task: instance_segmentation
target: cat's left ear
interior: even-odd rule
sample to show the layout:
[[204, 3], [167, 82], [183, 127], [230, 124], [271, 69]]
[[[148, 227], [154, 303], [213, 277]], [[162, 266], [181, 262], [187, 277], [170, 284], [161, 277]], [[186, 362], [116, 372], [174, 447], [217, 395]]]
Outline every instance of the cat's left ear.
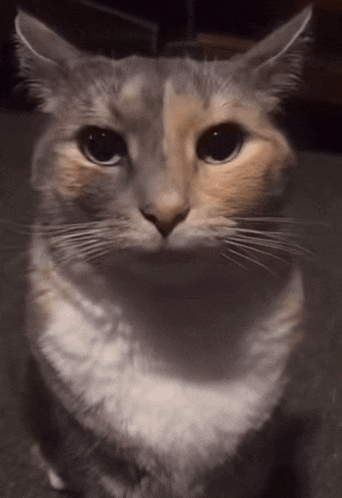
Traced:
[[296, 90], [301, 77], [304, 60], [311, 38], [311, 30], [312, 8], [310, 5], [288, 22], [275, 31], [248, 51], [240, 60], [244, 68], [247, 72], [248, 79], [259, 96], [267, 106], [269, 110], [275, 109], [283, 96]]
[[24, 77], [27, 78], [30, 84], [31, 93], [41, 101], [44, 109], [49, 112], [53, 111], [61, 80], [67, 69], [72, 67], [75, 62], [82, 56], [82, 52], [56, 33], [56, 32], [36, 18], [20, 10], [15, 20], [17, 46], [17, 50], [21, 72]]

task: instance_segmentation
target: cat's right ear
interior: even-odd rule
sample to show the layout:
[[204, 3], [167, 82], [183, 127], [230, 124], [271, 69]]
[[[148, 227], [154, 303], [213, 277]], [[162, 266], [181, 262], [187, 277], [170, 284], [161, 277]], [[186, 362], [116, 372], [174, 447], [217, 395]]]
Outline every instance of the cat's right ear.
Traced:
[[274, 31], [268, 36], [249, 50], [248, 52], [239, 58], [242, 68], [244, 68], [249, 83], [260, 99], [269, 110], [276, 109], [282, 99], [297, 89], [301, 77], [305, 56], [311, 41], [311, 29], [312, 7], [308, 6], [284, 25]]
[[20, 10], [15, 20], [17, 48], [21, 75], [29, 81], [31, 93], [35, 97], [41, 102], [43, 111], [52, 112], [56, 106], [58, 90], [62, 80], [68, 68], [72, 67], [82, 54], [79, 50], [65, 40], [49, 27], [34, 17]]

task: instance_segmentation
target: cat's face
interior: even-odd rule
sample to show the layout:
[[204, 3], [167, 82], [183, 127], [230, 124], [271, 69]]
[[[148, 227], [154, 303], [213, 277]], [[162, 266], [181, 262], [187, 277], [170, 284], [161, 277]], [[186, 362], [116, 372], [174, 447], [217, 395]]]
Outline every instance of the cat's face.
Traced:
[[[265, 41], [265, 48], [254, 49], [246, 56], [230, 62], [199, 62], [188, 59], [148, 59], [133, 57], [117, 61], [82, 54], [68, 45], [69, 54], [60, 62], [63, 45], [58, 57], [45, 47], [32, 47], [35, 41], [28, 40], [31, 22], [37, 30], [37, 21], [26, 16], [17, 22], [19, 35], [25, 40], [21, 48], [24, 69], [33, 75], [47, 111], [53, 115], [50, 127], [38, 146], [35, 155], [35, 173], [43, 198], [40, 220], [44, 223], [58, 225], [79, 223], [85, 233], [85, 222], [93, 231], [93, 239], [99, 238], [101, 251], [121, 249], [157, 251], [163, 248], [188, 250], [194, 248], [218, 246], [233, 233], [241, 218], [262, 215], [272, 209], [283, 193], [285, 171], [292, 162], [292, 153], [284, 137], [272, 124], [269, 113], [279, 100], [279, 94], [291, 85], [300, 63], [290, 55], [303, 45], [303, 34], [310, 15], [296, 17], [273, 41], [273, 52]], [[79, 256], [84, 246], [91, 255], [92, 245], [80, 236]], [[291, 44], [286, 47], [287, 38], [292, 38]], [[39, 57], [32, 62], [32, 53]], [[27, 50], [31, 50], [28, 63]]]
[[54, 208], [69, 223], [79, 221], [81, 212], [88, 220], [102, 220], [120, 230], [119, 247], [131, 247], [154, 250], [166, 245], [170, 247], [188, 247], [211, 244], [220, 236], [229, 236], [234, 218], [254, 214], [275, 193], [281, 192], [283, 171], [288, 166], [291, 155], [284, 137], [272, 126], [260, 104], [234, 81], [234, 74], [224, 79], [214, 71], [216, 66], [181, 60], [145, 60], [133, 58], [119, 62], [103, 60], [82, 63], [76, 68], [55, 112], [56, 117], [49, 140], [42, 154], [45, 163], [50, 164], [48, 195], [54, 192], [59, 196]]

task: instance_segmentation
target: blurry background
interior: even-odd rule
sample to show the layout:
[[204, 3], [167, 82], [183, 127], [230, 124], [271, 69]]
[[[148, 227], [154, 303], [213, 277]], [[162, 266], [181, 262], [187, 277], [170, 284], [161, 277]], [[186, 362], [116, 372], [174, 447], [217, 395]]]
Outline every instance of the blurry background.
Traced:
[[[292, 141], [301, 151], [298, 156], [298, 176], [290, 210], [295, 218], [302, 244], [313, 254], [301, 262], [304, 275], [307, 299], [307, 333], [290, 366], [292, 379], [281, 406], [282, 413], [274, 469], [264, 498], [339, 498], [342, 494], [342, 189], [342, 0], [316, 0], [315, 5], [314, 25], [315, 41], [306, 69], [302, 91], [286, 103], [283, 124]], [[12, 0], [0, 0], [0, 7], [0, 342], [0, 498], [60, 498], [59, 494], [50, 490], [41, 470], [34, 465], [30, 454], [31, 440], [23, 425], [22, 406], [28, 349], [23, 332], [26, 285], [28, 229], [37, 200], [29, 185], [30, 159], [34, 143], [43, 124], [42, 119], [34, 110], [16, 76], [16, 64], [13, 52], [13, 22], [18, 4]], [[147, 0], [104, 0], [100, 2], [75, 0], [21, 0], [21, 6], [52, 26], [70, 41], [84, 49], [120, 57], [133, 53], [180, 53], [186, 49], [197, 57], [203, 51], [207, 57], [225, 57], [244, 50], [306, 5], [302, 0]]]
[[[2, 0], [0, 4], [0, 62], [1, 66], [0, 91], [0, 105], [15, 109], [29, 109], [23, 90], [12, 91], [16, 83], [13, 53], [13, 23], [17, 6], [21, 6], [54, 27], [69, 40], [84, 49], [104, 53], [118, 57], [133, 53], [149, 53], [175, 50], [175, 42], [187, 42], [188, 49], [203, 49], [208, 57], [227, 57], [238, 51], [244, 51], [255, 41], [267, 34], [272, 28], [290, 17], [307, 4], [307, 0], [165, 0], [161, 1], [151, 0], [22, 0], [18, 2], [11, 0]], [[342, 0], [316, 0], [314, 25], [315, 41], [310, 59], [307, 66], [306, 85], [302, 87], [302, 92], [287, 104], [287, 126], [300, 147], [342, 151], [340, 132], [342, 128], [341, 108], [342, 68]]]

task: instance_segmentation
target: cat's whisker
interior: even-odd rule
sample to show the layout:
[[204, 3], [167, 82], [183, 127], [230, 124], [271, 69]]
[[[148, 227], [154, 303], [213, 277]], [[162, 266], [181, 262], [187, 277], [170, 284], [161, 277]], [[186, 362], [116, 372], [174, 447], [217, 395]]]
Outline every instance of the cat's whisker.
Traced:
[[55, 254], [62, 254], [68, 252], [72, 252], [76, 254], [84, 253], [83, 252], [84, 250], [88, 250], [88, 249], [99, 245], [99, 241], [88, 240], [83, 242], [78, 243], [74, 243], [69, 241], [59, 246], [55, 247]]
[[82, 257], [84, 258], [88, 258], [89, 255], [94, 253], [99, 250], [105, 247], [112, 248], [112, 245], [110, 241], [104, 241], [100, 243], [95, 243], [91, 245], [80, 251]]
[[291, 245], [289, 242], [276, 240], [264, 239], [258, 239], [254, 237], [247, 237], [239, 235], [236, 235], [232, 237], [235, 240], [240, 240], [244, 242], [249, 243], [252, 245], [258, 245], [273, 248], [284, 248], [291, 247]]
[[223, 252], [221, 252], [221, 255], [225, 258], [237, 265], [246, 270], [247, 270], [246, 266], [241, 263], [238, 261], [233, 259], [232, 257], [228, 256], [228, 254]]
[[92, 239], [92, 240], [85, 242], [77, 244], [67, 243], [69, 244], [63, 244], [56, 248], [55, 249], [54, 253], [57, 257], [61, 254], [70, 254], [70, 248], [75, 255], [75, 256], [80, 255], [84, 255], [89, 251], [106, 245], [110, 245], [110, 241], [100, 241]]
[[94, 254], [87, 255], [86, 260], [86, 261], [90, 261], [97, 258], [107, 255], [111, 251], [111, 247], [107, 247], [109, 248], [107, 250], [103, 249], [103, 250], [98, 252], [94, 252]]
[[301, 226], [330, 225], [331, 222], [324, 220], [300, 219], [296, 218], [276, 217], [270, 217], [264, 216], [266, 217], [238, 217], [230, 218], [234, 221], [240, 221], [257, 224], [262, 223], [281, 224], [288, 225], [293, 224], [294, 226], [298, 225]]
[[251, 242], [256, 243], [256, 241], [261, 241], [267, 243], [271, 242], [272, 243], [281, 244], [287, 247], [295, 248], [303, 253], [312, 254], [312, 251], [302, 246], [296, 242], [291, 239], [295, 238], [299, 238], [302, 236], [300, 234], [296, 233], [280, 231], [272, 231], [249, 229], [241, 227], [236, 227], [234, 237], [242, 237], [246, 240], [250, 240]]
[[67, 241], [69, 243], [77, 242], [81, 240], [89, 240], [87, 239], [93, 240], [95, 235], [95, 237], [98, 237], [100, 232], [102, 231], [84, 231], [84, 232], [72, 234], [60, 235], [52, 235], [51, 239], [52, 243], [56, 242], [55, 243]]
[[55, 237], [71, 235], [69, 236], [77, 236], [78, 234], [89, 233], [96, 233], [104, 228], [100, 227], [84, 227], [77, 228], [71, 229], [64, 229], [66, 230], [59, 229], [52, 229], [40, 232], [43, 235], [55, 236]]
[[99, 221], [89, 221], [85, 222], [70, 223], [58, 224], [34, 224], [28, 225], [28, 227], [36, 229], [40, 229], [44, 231], [57, 230], [61, 229], [62, 230], [72, 230], [80, 228], [84, 228], [92, 226], [96, 226], [95, 227], [99, 225]]
[[229, 240], [229, 244], [239, 247], [248, 251], [258, 253], [285, 263], [290, 264], [286, 259], [274, 254], [271, 252], [265, 251], [255, 247], [243, 243], [239, 241]]
[[247, 255], [240, 252], [236, 251], [230, 247], [228, 249], [230, 253], [236, 254], [238, 256], [243, 259], [245, 259], [263, 268], [273, 275], [276, 275], [270, 268], [259, 261], [258, 260], [248, 256]]
[[291, 239], [286, 237], [286, 234], [282, 233], [276, 234], [277, 233], [271, 234], [266, 233], [268, 232], [259, 231], [261, 232], [256, 231], [250, 232], [243, 232], [237, 229], [233, 235], [234, 236], [243, 237], [243, 238], [251, 240], [262, 240], [266, 242], [272, 243], [277, 242], [285, 243], [286, 242], [291, 243], [292, 241]]
[[242, 218], [234, 218], [233, 221], [240, 222], [244, 222], [249, 225], [253, 225], [253, 224], [257, 225], [262, 224], [279, 225], [283, 227], [297, 226], [301, 227], [304, 226], [315, 225], [319, 223], [318, 221], [310, 220], [302, 220], [294, 218], [270, 217], [253, 217], [247, 218], [240, 217]]
[[231, 218], [235, 221], [241, 221], [270, 222], [275, 223], [273, 222], [295, 223], [300, 222], [298, 223], [306, 222], [303, 220], [299, 220], [295, 218], [286, 217], [268, 216], [253, 216], [251, 217], [237, 217]]
[[105, 240], [101, 241], [94, 241], [91, 243], [86, 243], [75, 245], [75, 249], [80, 251], [82, 254], [82, 255], [86, 253], [88, 250], [92, 250], [94, 248], [100, 248], [107, 245], [111, 246], [111, 241]]
[[251, 229], [242, 227], [237, 227], [233, 230], [238, 233], [247, 234], [259, 235], [264, 237], [275, 238], [284, 239], [288, 237], [292, 237], [299, 238], [301, 234], [291, 232], [283, 231], [285, 230], [271, 231]]
[[[298, 256], [303, 256], [303, 253], [299, 251], [286, 246], [278, 245], [273, 245], [258, 243], [251, 244], [249, 241], [245, 241], [240, 239], [233, 239], [237, 242], [243, 247], [247, 248], [251, 250], [257, 250], [257, 248], [263, 248], [277, 251]], [[268, 256], [273, 254], [271, 252], [267, 252]]]
[[290, 217], [274, 215], [272, 216], [271, 214], [270, 216], [266, 215], [260, 216], [253, 215], [251, 216], [234, 216], [233, 219], [236, 220], [236, 219], [241, 220], [258, 220], [263, 219], [261, 220], [268, 219], [274, 219], [276, 220], [281, 219], [285, 220], [285, 219], [289, 220], [290, 219], [295, 219], [292, 217], [290, 218]]
[[2, 225], [4, 229], [9, 230], [14, 233], [21, 235], [30, 236], [34, 233], [39, 233], [47, 235], [56, 236], [65, 234], [69, 234], [71, 232], [79, 232], [82, 230], [86, 231], [95, 230], [102, 230], [104, 226], [100, 226], [98, 222], [92, 222], [78, 223], [66, 225], [50, 225], [46, 226], [39, 224], [24, 224], [16, 222], [9, 220], [0, 220], [0, 225]]
[[76, 239], [82, 236], [93, 236], [97, 237], [100, 235], [107, 233], [115, 233], [116, 230], [121, 231], [124, 225], [121, 223], [116, 226], [110, 226], [102, 224], [96, 223], [96, 225], [90, 226], [84, 225], [76, 228], [70, 229], [59, 229], [51, 228], [48, 230], [41, 231], [42, 235], [47, 235], [52, 238], [61, 240], [70, 238], [71, 239]]
[[291, 241], [284, 240], [270, 239], [272, 240], [266, 239], [259, 239], [259, 238], [242, 235], [234, 235], [232, 238], [235, 240], [239, 240], [246, 243], [251, 245], [255, 245], [272, 248], [298, 255], [313, 255], [312, 251], [302, 246]]
[[235, 234], [230, 236], [223, 239], [225, 242], [229, 242], [230, 240], [234, 240], [243, 242], [249, 245], [257, 245], [270, 248], [275, 249], [286, 251], [290, 251], [292, 245], [290, 241], [271, 239], [258, 238], [254, 236], [248, 236], [241, 234]]

